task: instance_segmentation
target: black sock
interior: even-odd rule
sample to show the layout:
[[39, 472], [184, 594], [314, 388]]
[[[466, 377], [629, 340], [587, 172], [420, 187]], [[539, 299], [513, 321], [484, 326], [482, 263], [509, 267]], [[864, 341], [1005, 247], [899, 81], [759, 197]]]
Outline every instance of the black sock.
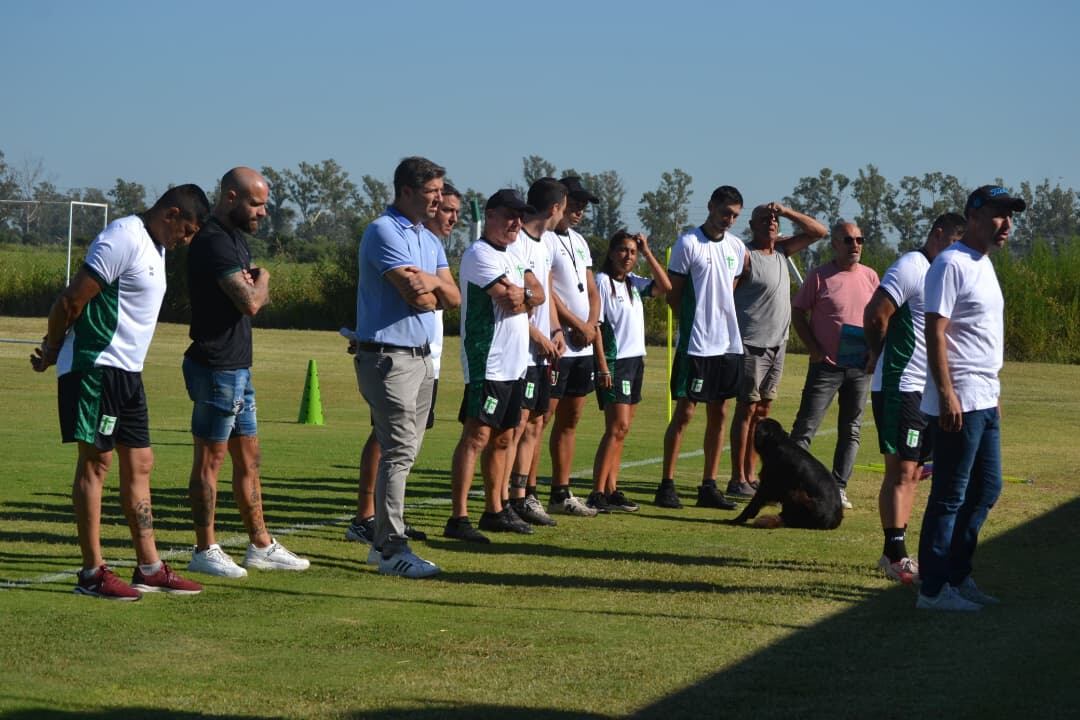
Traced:
[[702, 486], [710, 486], [714, 488], [717, 487], [717, 482], [715, 478], [711, 479], [702, 479]]
[[530, 485], [526, 487], [526, 497], [532, 496], [537, 498], [536, 485]]
[[551, 502], [556, 503], [563, 502], [569, 498], [570, 496], [569, 486], [552, 486], [551, 491]]
[[661, 484], [661, 486], [667, 486], [674, 485], [674, 480], [669, 478], [667, 479], [662, 479]]
[[896, 562], [903, 558], [908, 557], [905, 541], [906, 528], [884, 528], [884, 545], [883, 554], [888, 558], [890, 562]]

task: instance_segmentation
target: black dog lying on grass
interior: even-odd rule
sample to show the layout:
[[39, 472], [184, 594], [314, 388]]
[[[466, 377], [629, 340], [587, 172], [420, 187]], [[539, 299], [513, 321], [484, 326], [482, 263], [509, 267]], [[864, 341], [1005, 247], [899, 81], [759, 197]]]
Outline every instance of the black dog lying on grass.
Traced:
[[756, 517], [764, 505], [779, 502], [782, 508], [779, 516], [762, 516], [754, 522], [755, 527], [775, 528], [783, 526], [808, 529], [835, 529], [840, 525], [843, 515], [839, 489], [828, 469], [806, 450], [798, 446], [775, 420], [767, 418], [760, 421], [754, 434], [754, 446], [761, 458], [762, 466], [758, 476], [759, 486], [755, 494], [739, 516], [729, 522], [733, 524], [741, 524]]

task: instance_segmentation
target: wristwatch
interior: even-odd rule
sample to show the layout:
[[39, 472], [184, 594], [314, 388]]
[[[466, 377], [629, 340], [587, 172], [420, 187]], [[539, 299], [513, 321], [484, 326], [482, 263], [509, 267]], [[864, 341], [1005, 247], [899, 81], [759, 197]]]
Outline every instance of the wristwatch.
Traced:
[[524, 297], [526, 304], [530, 303], [534, 296], [533, 292], [528, 288], [524, 288]]

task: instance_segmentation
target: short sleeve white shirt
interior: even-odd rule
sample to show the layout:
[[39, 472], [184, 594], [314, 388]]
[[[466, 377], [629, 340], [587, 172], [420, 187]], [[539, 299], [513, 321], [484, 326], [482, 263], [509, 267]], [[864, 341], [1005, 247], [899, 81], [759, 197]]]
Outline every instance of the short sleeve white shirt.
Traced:
[[718, 240], [710, 240], [699, 227], [680, 237], [673, 248], [668, 270], [686, 279], [680, 303], [678, 349], [693, 356], [704, 357], [743, 352], [733, 295], [735, 280], [742, 272], [746, 250], [745, 245], [739, 237], [727, 232]]
[[603, 321], [605, 352], [608, 356], [614, 355], [615, 359], [638, 357], [646, 355], [643, 299], [649, 295], [648, 289], [652, 286], [652, 280], [632, 273], [627, 276], [628, 283], [621, 281], [613, 282], [609, 275], [603, 272], [595, 274], [595, 280], [601, 301], [601, 316]]
[[[925, 292], [925, 311], [948, 318], [945, 334], [948, 367], [952, 383], [963, 412], [993, 408], [997, 406], [1000, 392], [998, 373], [1003, 365], [1004, 331], [1004, 299], [990, 258], [958, 241], [936, 257], [926, 275]], [[922, 410], [931, 416], [940, 415], [940, 398], [934, 378], [929, 374], [922, 402]]]
[[529, 358], [529, 322], [526, 313], [508, 315], [486, 291], [504, 276], [512, 285], [524, 287], [523, 271], [516, 258], [506, 250], [497, 248], [482, 237], [463, 253], [459, 274], [462, 297], [460, 329], [461, 335], [461, 359], [465, 384], [481, 380], [504, 381], [516, 381], [524, 376]]
[[927, 359], [924, 329], [925, 325], [925, 276], [931, 264], [922, 251], [917, 250], [903, 254], [886, 272], [878, 287], [889, 295], [896, 309], [890, 319], [883, 349], [878, 359], [872, 381], [872, 391], [923, 392], [925, 384], [927, 369]]
[[[592, 265], [591, 253], [584, 237], [572, 229], [567, 229], [567, 235], [552, 233], [552, 288], [568, 311], [584, 321], [588, 319], [589, 309], [587, 274]], [[592, 356], [592, 346], [576, 347], [571, 343], [568, 328], [564, 327], [564, 334], [567, 345], [564, 357]]]
[[[509, 246], [508, 251], [515, 256], [523, 268], [531, 271], [544, 292], [545, 302], [534, 308], [528, 321], [545, 337], [550, 338], [552, 330], [551, 325], [550, 293], [549, 282], [551, 266], [551, 257], [549, 245], [543, 238], [534, 238], [522, 229], [514, 243]], [[530, 366], [536, 365], [536, 349], [530, 342]]]

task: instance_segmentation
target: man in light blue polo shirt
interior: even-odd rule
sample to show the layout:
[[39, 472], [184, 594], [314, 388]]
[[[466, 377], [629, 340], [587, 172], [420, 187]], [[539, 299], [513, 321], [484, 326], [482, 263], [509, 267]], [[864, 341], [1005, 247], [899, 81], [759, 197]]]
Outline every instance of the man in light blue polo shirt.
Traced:
[[441, 244], [422, 223], [435, 216], [442, 198], [444, 168], [424, 158], [410, 156], [400, 162], [394, 174], [395, 201], [366, 229], [360, 241], [355, 365], [359, 389], [372, 410], [375, 435], [383, 452], [376, 478], [376, 531], [371, 560], [377, 560], [380, 573], [415, 578], [438, 574], [438, 566], [415, 555], [408, 546], [403, 516], [405, 484], [423, 438], [434, 379], [429, 342], [435, 331], [433, 311], [439, 307], [456, 305], [460, 297]]

